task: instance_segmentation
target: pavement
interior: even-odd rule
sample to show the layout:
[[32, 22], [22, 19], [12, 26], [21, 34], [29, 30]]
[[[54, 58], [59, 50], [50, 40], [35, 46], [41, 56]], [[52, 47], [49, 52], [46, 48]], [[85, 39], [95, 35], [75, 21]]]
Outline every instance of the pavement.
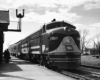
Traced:
[[11, 57], [11, 59], [9, 63], [6, 63], [4, 62], [0, 64], [0, 80], [76, 80], [74, 79], [69, 77], [54, 71], [46, 68], [37, 64], [34, 64], [28, 61], [17, 59], [19, 58]]

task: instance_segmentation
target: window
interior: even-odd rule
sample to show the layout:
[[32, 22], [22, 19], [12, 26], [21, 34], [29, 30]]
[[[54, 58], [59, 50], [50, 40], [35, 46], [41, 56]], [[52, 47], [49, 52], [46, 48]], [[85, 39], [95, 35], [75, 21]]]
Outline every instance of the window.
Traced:
[[67, 27], [68, 26], [75, 29], [75, 26], [72, 25], [66, 22], [62, 21], [57, 21], [59, 22], [54, 22], [46, 25], [46, 28], [47, 30], [50, 29], [61, 27]]

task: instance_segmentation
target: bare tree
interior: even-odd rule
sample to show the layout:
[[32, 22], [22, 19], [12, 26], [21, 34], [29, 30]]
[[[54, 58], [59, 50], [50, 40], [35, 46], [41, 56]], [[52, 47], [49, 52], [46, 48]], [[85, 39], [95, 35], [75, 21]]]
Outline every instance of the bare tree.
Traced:
[[98, 34], [98, 36], [97, 34], [93, 40], [94, 44], [94, 48], [96, 52], [96, 54], [100, 55], [100, 34]]
[[85, 48], [88, 46], [91, 39], [87, 40], [87, 35], [88, 37], [89, 31], [85, 29], [83, 30], [81, 30], [79, 31], [81, 36], [80, 41], [81, 46], [80, 44], [81, 48], [82, 53], [83, 53]]

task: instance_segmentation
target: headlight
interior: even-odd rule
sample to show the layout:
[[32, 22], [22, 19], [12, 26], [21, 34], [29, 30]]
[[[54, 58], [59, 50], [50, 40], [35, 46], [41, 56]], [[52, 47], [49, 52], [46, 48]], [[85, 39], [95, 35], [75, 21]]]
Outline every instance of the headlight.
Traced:
[[59, 38], [57, 37], [50, 37], [50, 40], [57, 40]]

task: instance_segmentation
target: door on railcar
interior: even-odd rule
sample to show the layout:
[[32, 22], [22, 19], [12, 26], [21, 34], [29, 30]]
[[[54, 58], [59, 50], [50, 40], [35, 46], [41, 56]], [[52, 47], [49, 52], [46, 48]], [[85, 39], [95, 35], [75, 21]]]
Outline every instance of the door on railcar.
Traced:
[[30, 49], [29, 53], [29, 57], [30, 61], [31, 61], [35, 63], [37, 63], [39, 61], [40, 51], [40, 45], [39, 44], [40, 38], [38, 37], [33, 39], [29, 42], [29, 47], [30, 47], [29, 51]]
[[48, 56], [48, 48], [49, 50], [48, 46], [49, 44], [48, 43], [49, 35], [46, 31], [46, 29], [45, 24], [42, 29], [42, 31], [40, 35], [40, 64], [43, 65], [44, 65], [46, 61], [46, 57]]

